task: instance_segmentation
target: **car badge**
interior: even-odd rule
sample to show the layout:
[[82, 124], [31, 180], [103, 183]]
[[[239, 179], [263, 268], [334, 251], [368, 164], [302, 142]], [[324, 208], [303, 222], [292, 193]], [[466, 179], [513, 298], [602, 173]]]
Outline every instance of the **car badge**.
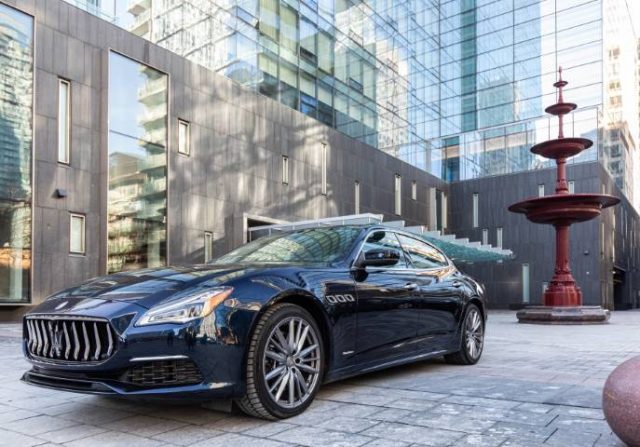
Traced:
[[63, 301], [65, 302], [62, 302], [55, 307], [55, 310], [60, 310], [62, 309], [68, 305], [68, 301]]
[[55, 324], [53, 328], [52, 339], [52, 349], [58, 357], [61, 355], [62, 349], [62, 338], [63, 334], [61, 330], [60, 329], [58, 324]]

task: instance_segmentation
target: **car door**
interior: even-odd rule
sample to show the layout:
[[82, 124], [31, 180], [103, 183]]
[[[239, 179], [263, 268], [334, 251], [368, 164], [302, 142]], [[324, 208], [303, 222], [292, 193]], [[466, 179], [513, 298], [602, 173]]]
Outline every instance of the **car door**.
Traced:
[[401, 249], [395, 233], [387, 230], [373, 230], [366, 238], [360, 253], [373, 249], [396, 249], [402, 254], [396, 265], [381, 267], [368, 267], [356, 270], [354, 276], [356, 281], [357, 305], [358, 312], [357, 319], [356, 361], [361, 364], [395, 356], [410, 350], [409, 342], [415, 339], [416, 329], [413, 312], [413, 291], [416, 287], [413, 274], [408, 268], [407, 260]]
[[450, 345], [451, 338], [456, 333], [457, 327], [456, 323], [458, 314], [462, 305], [462, 283], [458, 278], [457, 270], [438, 249], [423, 241], [403, 234], [398, 234], [401, 245], [413, 266], [414, 280], [418, 287], [415, 292], [416, 298], [414, 311], [417, 318], [417, 337], [421, 339], [421, 344], [436, 350], [445, 348]]

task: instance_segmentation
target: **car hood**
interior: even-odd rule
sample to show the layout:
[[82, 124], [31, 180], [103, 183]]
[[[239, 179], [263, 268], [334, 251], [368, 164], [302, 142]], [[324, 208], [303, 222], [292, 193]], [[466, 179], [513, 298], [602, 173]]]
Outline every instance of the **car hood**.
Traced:
[[61, 298], [68, 299], [72, 298], [95, 299], [134, 303], [145, 308], [149, 308], [166, 299], [189, 289], [199, 290], [219, 286], [259, 269], [264, 269], [265, 266], [250, 265], [234, 266], [217, 266], [205, 264], [187, 267], [166, 267], [123, 272], [107, 276], [92, 279], [78, 286], [64, 290], [51, 296], [51, 300]]

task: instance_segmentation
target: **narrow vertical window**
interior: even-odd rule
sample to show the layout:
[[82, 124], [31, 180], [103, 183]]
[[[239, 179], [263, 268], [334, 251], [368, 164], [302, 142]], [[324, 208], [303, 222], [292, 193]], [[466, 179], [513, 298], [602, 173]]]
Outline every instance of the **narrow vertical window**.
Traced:
[[498, 227], [496, 230], [496, 245], [498, 248], [502, 248], [503, 246], [503, 229], [502, 227]]
[[568, 192], [572, 194], [575, 193], [575, 180], [574, 182], [573, 180], [568, 182]]
[[178, 152], [186, 155], [190, 155], [190, 123], [186, 121], [178, 119]]
[[522, 264], [522, 299], [523, 303], [530, 303], [530, 279], [529, 264]]
[[395, 214], [400, 215], [402, 211], [401, 202], [402, 197], [401, 190], [401, 176], [396, 174], [395, 177], [394, 193], [394, 197], [395, 209], [394, 207]]
[[545, 185], [543, 184], [539, 184], [538, 187], [538, 196], [541, 197], [545, 196]]
[[354, 214], [359, 214], [360, 212], [360, 185], [359, 181], [355, 181], [354, 188], [354, 201], [355, 205], [354, 208]]
[[85, 254], [85, 216], [78, 214], [70, 214], [70, 241], [69, 252], [72, 254]]
[[288, 156], [283, 155], [282, 158], [282, 183], [286, 185], [290, 184], [289, 183], [289, 160]]
[[328, 194], [327, 193], [327, 144], [322, 144], [321, 155], [321, 193], [324, 195]]
[[59, 78], [58, 113], [58, 162], [68, 164], [70, 160], [70, 89], [70, 82]]
[[417, 182], [414, 180], [411, 185], [411, 196], [412, 200], [417, 200]]
[[485, 229], [482, 230], [482, 243], [483, 245], [487, 245], [489, 243], [488, 240], [489, 230], [485, 228]]
[[473, 228], [477, 228], [479, 225], [479, 196], [478, 192], [473, 194], [472, 213], [472, 220]]
[[207, 262], [211, 260], [213, 256], [213, 234], [210, 232], [205, 232], [204, 235], [204, 262]]
[[441, 213], [442, 231], [443, 231], [447, 228], [448, 224], [448, 197], [446, 193], [442, 191], [441, 204]]
[[601, 259], [605, 259], [605, 223], [601, 221], [600, 230], [600, 251]]

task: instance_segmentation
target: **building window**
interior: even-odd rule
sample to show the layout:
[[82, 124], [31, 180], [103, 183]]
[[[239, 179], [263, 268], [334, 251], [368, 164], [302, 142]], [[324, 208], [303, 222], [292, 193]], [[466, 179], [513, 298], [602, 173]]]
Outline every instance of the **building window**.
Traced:
[[522, 264], [522, 302], [526, 304], [530, 302], [530, 277], [529, 264]]
[[472, 224], [473, 228], [477, 228], [479, 225], [479, 196], [478, 192], [473, 194], [472, 213]]
[[168, 76], [164, 73], [114, 52], [110, 52], [109, 58], [108, 103], [109, 114], [108, 167], [108, 200], [107, 204], [108, 218], [108, 272], [166, 265], [167, 152], [168, 86]]
[[448, 198], [446, 193], [442, 191], [441, 198], [441, 222], [442, 226], [440, 230], [445, 231], [448, 225]]
[[70, 241], [69, 252], [72, 254], [85, 254], [85, 243], [86, 239], [85, 230], [85, 216], [80, 214], [75, 214], [71, 213], [70, 216]]
[[286, 185], [290, 184], [289, 183], [289, 160], [288, 156], [283, 155], [282, 158], [282, 183]]
[[326, 195], [327, 193], [327, 160], [328, 152], [326, 144], [322, 144], [321, 151], [321, 194]]
[[575, 181], [569, 181], [568, 184], [568, 192], [572, 194], [575, 193]]
[[498, 227], [496, 230], [496, 245], [498, 248], [502, 248], [503, 246], [503, 229], [502, 227]]
[[600, 228], [600, 254], [601, 259], [605, 259], [605, 223], [601, 221]]
[[482, 230], [482, 243], [483, 245], [487, 245], [489, 243], [488, 240], [489, 230], [485, 228], [485, 229]]
[[190, 155], [191, 143], [190, 130], [191, 130], [189, 122], [179, 119], [178, 122], [178, 152], [186, 155]]
[[354, 202], [355, 204], [354, 209], [354, 213], [359, 215], [360, 211], [360, 183], [357, 181], [355, 181], [354, 186]]
[[71, 112], [70, 108], [71, 88], [70, 82], [59, 78], [58, 103], [58, 162], [68, 164], [70, 161], [70, 116]]
[[402, 198], [401, 191], [401, 176], [396, 174], [395, 176], [394, 193], [394, 203], [395, 205], [394, 210], [395, 214], [400, 215], [401, 215], [402, 210], [401, 203]]
[[538, 196], [541, 197], [545, 196], [545, 185], [543, 184], [539, 184], [538, 187]]
[[205, 232], [204, 235], [204, 262], [208, 262], [212, 259], [213, 255], [213, 234], [210, 232]]
[[0, 2], [0, 216], [0, 301], [12, 303], [27, 302], [30, 296], [31, 246], [32, 161], [33, 109], [33, 18]]
[[412, 200], [417, 200], [417, 182], [414, 180], [411, 185], [411, 196]]

